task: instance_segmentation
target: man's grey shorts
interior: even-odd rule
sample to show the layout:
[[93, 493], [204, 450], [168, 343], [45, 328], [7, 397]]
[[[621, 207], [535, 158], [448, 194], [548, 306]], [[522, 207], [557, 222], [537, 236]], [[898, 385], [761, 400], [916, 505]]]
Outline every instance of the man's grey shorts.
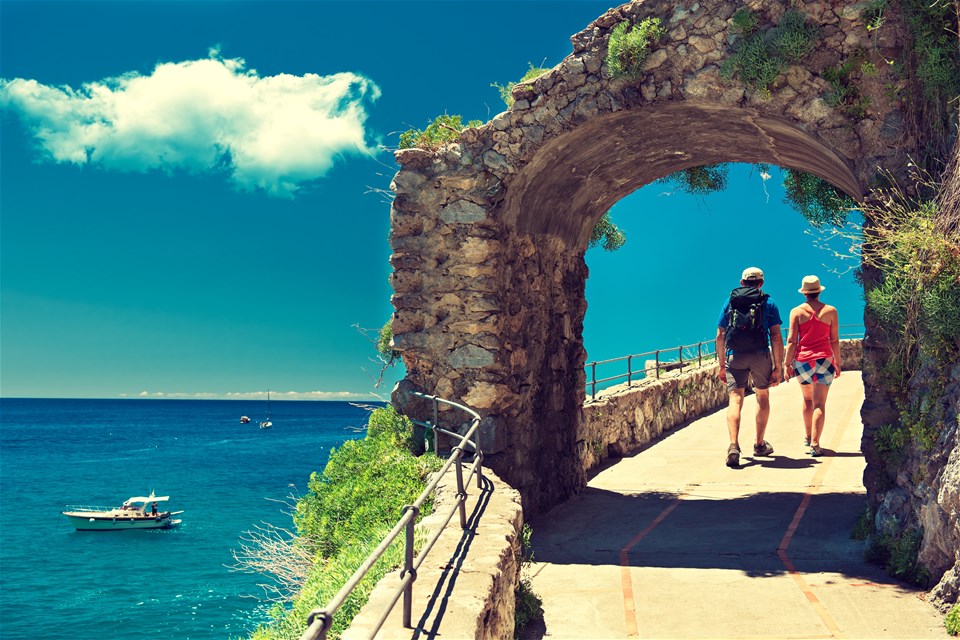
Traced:
[[769, 350], [768, 351], [750, 352], [733, 353], [727, 357], [726, 368], [726, 379], [728, 391], [732, 391], [736, 389], [745, 389], [748, 382], [748, 377], [752, 377], [753, 387], [757, 389], [766, 389], [770, 386], [770, 382], [773, 366]]

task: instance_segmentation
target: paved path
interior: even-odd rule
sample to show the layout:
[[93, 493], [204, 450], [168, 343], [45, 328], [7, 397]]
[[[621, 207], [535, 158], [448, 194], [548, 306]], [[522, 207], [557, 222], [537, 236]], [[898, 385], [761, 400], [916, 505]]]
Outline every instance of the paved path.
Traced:
[[725, 409], [707, 416], [599, 472], [581, 494], [531, 523], [536, 563], [532, 568], [534, 590], [544, 598], [545, 638], [762, 638], [766, 639], [885, 638], [947, 638], [940, 615], [918, 592], [889, 580], [881, 570], [862, 561], [863, 543], [848, 537], [865, 504], [862, 474], [865, 462], [859, 451], [863, 389], [859, 372], [849, 372], [836, 380], [827, 404], [827, 424], [822, 442], [826, 456], [814, 460], [804, 452], [799, 385], [794, 381], [771, 390], [772, 415], [766, 437], [776, 449], [772, 457], [752, 459], [755, 398], [747, 398], [741, 432], [741, 468], [731, 469], [724, 465], [726, 445]]

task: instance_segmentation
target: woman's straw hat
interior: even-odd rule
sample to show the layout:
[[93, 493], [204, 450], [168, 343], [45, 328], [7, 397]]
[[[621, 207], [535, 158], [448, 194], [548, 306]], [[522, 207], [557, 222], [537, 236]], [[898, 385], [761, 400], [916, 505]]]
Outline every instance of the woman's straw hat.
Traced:
[[825, 289], [825, 287], [821, 285], [818, 277], [811, 275], [803, 277], [801, 288], [797, 291], [802, 294], [815, 294], [819, 293]]

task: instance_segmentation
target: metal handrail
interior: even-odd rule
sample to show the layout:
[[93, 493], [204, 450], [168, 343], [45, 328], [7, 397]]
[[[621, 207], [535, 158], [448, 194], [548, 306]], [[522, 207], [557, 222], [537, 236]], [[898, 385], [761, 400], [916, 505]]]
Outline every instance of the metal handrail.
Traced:
[[[655, 379], [660, 379], [661, 370], [666, 364], [670, 368], [682, 368], [692, 365], [695, 359], [698, 367], [702, 365], [704, 359], [716, 358], [715, 339], [703, 340], [693, 344], [667, 348], [587, 363], [584, 367], [588, 378], [587, 386], [590, 390], [591, 400], [596, 400], [597, 385], [609, 382], [626, 379], [628, 389], [636, 382], [635, 375], [655, 371]], [[627, 372], [601, 378], [596, 377], [597, 366], [615, 363], [625, 361]], [[860, 324], [838, 325], [841, 339], [855, 339], [864, 337], [864, 325]], [[633, 369], [633, 358], [654, 356], [654, 366], [640, 369]], [[676, 360], [661, 361], [661, 354], [670, 354], [674, 352], [678, 355]], [[684, 350], [696, 348], [696, 355], [691, 354], [684, 361]], [[787, 328], [782, 328], [781, 333], [786, 341]], [[851, 331], [850, 328], [858, 328], [858, 331]]]
[[[482, 453], [478, 442], [470, 439], [477, 433], [481, 419], [478, 413], [463, 405], [442, 398], [412, 391], [411, 395], [431, 401], [433, 405], [433, 422], [411, 419], [413, 423], [431, 430], [434, 435], [434, 444], [439, 433], [460, 439], [447, 461], [414, 502], [403, 507], [402, 514], [397, 523], [365, 560], [336, 595], [323, 608], [315, 608], [308, 614], [307, 621], [308, 627], [299, 640], [324, 640], [333, 622], [333, 617], [351, 593], [401, 533], [405, 532], [405, 546], [404, 561], [400, 584], [391, 597], [389, 604], [378, 620], [372, 632], [371, 637], [379, 631], [399, 599], [403, 595], [403, 626], [411, 629], [412, 619], [412, 588], [417, 576], [417, 571], [458, 509], [461, 529], [467, 529], [466, 508], [466, 486], [476, 474], [478, 489], [482, 487]], [[420, 553], [414, 559], [414, 536], [415, 524], [422, 506], [451, 467], [455, 467], [457, 486], [456, 502], [444, 517], [442, 524], [425, 544]], [[441, 428], [439, 424], [439, 407], [440, 403], [461, 410], [472, 416], [470, 427], [464, 435]], [[475, 454], [473, 464], [467, 468], [468, 472], [464, 478], [462, 458], [467, 447], [471, 447]]]

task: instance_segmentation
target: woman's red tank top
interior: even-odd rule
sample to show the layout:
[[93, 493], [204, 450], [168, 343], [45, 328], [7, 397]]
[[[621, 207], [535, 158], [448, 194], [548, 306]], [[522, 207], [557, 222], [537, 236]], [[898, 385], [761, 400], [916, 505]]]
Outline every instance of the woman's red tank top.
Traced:
[[831, 342], [831, 324], [824, 322], [813, 316], [809, 321], [799, 324], [798, 329], [799, 336], [796, 360], [806, 362], [827, 358], [833, 358]]

